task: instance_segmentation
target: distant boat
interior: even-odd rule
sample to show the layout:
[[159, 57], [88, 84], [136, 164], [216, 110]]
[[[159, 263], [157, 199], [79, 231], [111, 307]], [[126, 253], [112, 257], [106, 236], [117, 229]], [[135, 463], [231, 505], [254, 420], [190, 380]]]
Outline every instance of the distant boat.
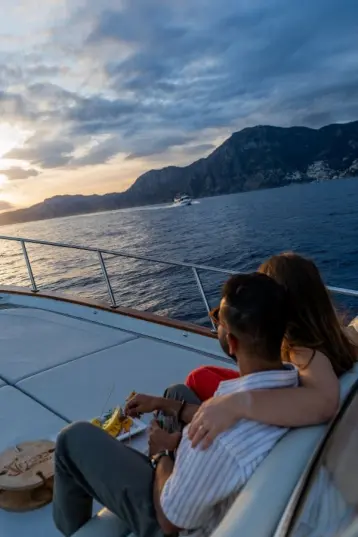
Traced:
[[191, 197], [186, 194], [180, 195], [182, 194], [179, 194], [175, 196], [174, 200], [173, 200], [175, 205], [186, 206], [188, 206], [192, 204], [192, 200]]

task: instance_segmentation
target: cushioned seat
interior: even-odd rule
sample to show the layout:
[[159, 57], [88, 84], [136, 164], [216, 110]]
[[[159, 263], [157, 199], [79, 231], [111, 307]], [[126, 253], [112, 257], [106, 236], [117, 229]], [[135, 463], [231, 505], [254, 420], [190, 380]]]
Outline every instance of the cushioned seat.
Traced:
[[345, 532], [340, 536], [343, 537], [358, 537], [358, 519], [356, 520], [355, 520]]
[[0, 361], [0, 377], [8, 383], [13, 384], [38, 373], [72, 361], [84, 356], [106, 349], [118, 346], [122, 343], [133, 340], [135, 336], [119, 330], [54, 313], [28, 308], [0, 309], [1, 352]]
[[[239, 495], [236, 501], [220, 526], [214, 533], [214, 537], [236, 537], [240, 535], [255, 535], [255, 537], [266, 537], [273, 534], [279, 523], [285, 509], [295, 488], [304, 472], [328, 426], [317, 426], [292, 430], [281, 440], [260, 466]], [[358, 363], [354, 368], [341, 378], [341, 403], [345, 399], [358, 378]], [[261, 513], [258, 518], [255, 513]]]
[[[292, 430], [284, 436], [274, 449], [262, 463], [239, 495], [236, 501], [219, 527], [214, 533], [213, 537], [236, 537], [240, 535], [246, 536], [265, 537], [273, 534], [278, 524], [294, 490], [314, 452], [325, 433], [327, 426], [323, 425]], [[104, 509], [76, 533], [76, 537], [124, 537], [129, 534], [121, 521], [114, 515]], [[341, 402], [345, 399], [358, 377], [358, 363], [353, 370], [342, 377], [341, 382]]]

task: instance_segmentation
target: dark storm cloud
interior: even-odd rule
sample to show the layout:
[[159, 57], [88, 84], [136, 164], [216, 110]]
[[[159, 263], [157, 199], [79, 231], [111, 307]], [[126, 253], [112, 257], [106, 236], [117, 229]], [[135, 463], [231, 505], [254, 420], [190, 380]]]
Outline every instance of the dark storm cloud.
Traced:
[[6, 175], [9, 180], [22, 180], [26, 179], [30, 177], [34, 177], [39, 175], [38, 171], [34, 169], [24, 169], [20, 167], [11, 167], [11, 168], [4, 170], [0, 170], [0, 174]]
[[[2, 106], [14, 114], [30, 114], [40, 122], [49, 122], [50, 142], [39, 138], [12, 152], [13, 158], [22, 158], [42, 167], [93, 165], [106, 162], [119, 153], [124, 153], [130, 159], [163, 154], [168, 148], [182, 146], [182, 151], [196, 156], [201, 145], [205, 153], [217, 135], [260, 123], [287, 126], [297, 124], [319, 127], [328, 122], [353, 120], [358, 118], [358, 2], [354, 0], [323, 0], [291, 2], [284, 0], [227, 0], [223, 3], [200, 0], [193, 2], [169, 2], [162, 0], [103, 0], [100, 4], [88, 0], [81, 9], [71, 16], [57, 33], [66, 53], [74, 49], [76, 62], [90, 61], [102, 77], [97, 90], [70, 85], [71, 91], [53, 83], [43, 81], [27, 85], [25, 96], [0, 92], [0, 112]], [[53, 62], [32, 58], [34, 79], [63, 73], [63, 67], [55, 74]], [[82, 157], [73, 157], [74, 149], [97, 137], [100, 141]], [[19, 72], [10, 67], [1, 77], [16, 78]], [[50, 127], [56, 122], [62, 125], [57, 140]], [[83, 26], [87, 32], [80, 37]]]

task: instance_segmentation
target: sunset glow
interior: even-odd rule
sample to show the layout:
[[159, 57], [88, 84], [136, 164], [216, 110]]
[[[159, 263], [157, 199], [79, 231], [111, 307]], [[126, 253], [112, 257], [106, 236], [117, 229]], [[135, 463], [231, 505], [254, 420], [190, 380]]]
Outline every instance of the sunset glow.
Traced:
[[65, 0], [43, 0], [40, 10], [35, 0], [17, 2], [2, 0], [0, 30], [0, 198], [17, 207], [30, 205], [57, 194], [89, 194], [122, 191], [144, 172], [172, 165], [185, 165], [207, 155], [234, 131], [257, 125], [321, 127], [327, 123], [352, 121], [358, 119], [356, 32], [358, 4], [351, 1], [327, 9], [327, 0], [303, 3], [278, 0], [253, 2], [229, 0], [221, 4], [205, 0], [194, 2], [168, 2], [149, 0], [116, 0], [69, 2]]
[[0, 123], [0, 165], [2, 170], [2, 157], [10, 151], [16, 147], [22, 146], [25, 141], [28, 137], [31, 132], [24, 130], [19, 127], [15, 126], [5, 123]]

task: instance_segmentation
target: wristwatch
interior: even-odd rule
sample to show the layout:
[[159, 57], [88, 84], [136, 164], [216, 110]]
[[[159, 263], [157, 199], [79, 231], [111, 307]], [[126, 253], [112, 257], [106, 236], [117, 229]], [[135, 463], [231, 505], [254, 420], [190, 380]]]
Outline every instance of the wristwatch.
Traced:
[[166, 456], [172, 458], [170, 459], [174, 460], [174, 457], [172, 452], [168, 450], [164, 450], [152, 456], [150, 460], [153, 469], [156, 469], [162, 457]]

